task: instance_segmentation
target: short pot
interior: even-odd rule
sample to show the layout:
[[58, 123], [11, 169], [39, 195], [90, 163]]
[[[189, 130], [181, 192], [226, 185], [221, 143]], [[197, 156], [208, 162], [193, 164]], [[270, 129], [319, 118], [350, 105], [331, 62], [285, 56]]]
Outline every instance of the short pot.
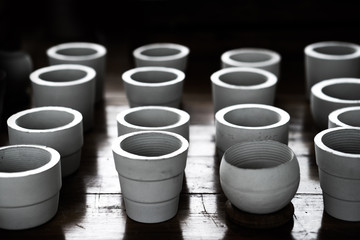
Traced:
[[9, 138], [9, 143], [13, 145], [22, 144], [34, 144], [47, 146], [53, 148], [59, 152], [61, 156], [61, 160], [62, 176], [65, 177], [75, 172], [80, 167], [81, 151], [83, 144], [83, 138], [82, 117], [81, 113], [73, 109], [62, 107], [48, 106], [46, 107], [39, 107], [26, 110], [17, 113], [11, 116], [7, 121]]
[[216, 130], [215, 135], [215, 139], [218, 156], [221, 157], [228, 148], [237, 143], [242, 142], [265, 140], [272, 140], [280, 142], [284, 144], [288, 144], [288, 138], [290, 115], [285, 111], [277, 107], [261, 104], [238, 104], [240, 105], [235, 105], [224, 108], [217, 112], [215, 116], [215, 126]]
[[32, 228], [44, 224], [53, 218], [57, 212], [58, 208], [59, 196], [62, 183], [60, 159], [60, 154], [55, 150], [51, 148], [37, 145], [13, 145], [0, 148], [0, 228], [11, 230], [18, 230]]
[[145, 106], [153, 105], [179, 108], [182, 98], [183, 85], [185, 77], [185, 74], [181, 71], [174, 68], [158, 67], [138, 67], [129, 70], [123, 73], [122, 76], [126, 94], [130, 107]]
[[279, 78], [280, 72], [280, 66], [281, 58], [280, 54], [274, 51], [268, 49], [256, 48], [238, 48], [240, 49], [235, 49], [224, 52], [221, 56], [221, 64], [222, 68], [233, 67], [248, 67], [257, 68], [269, 71], [275, 75]]
[[141, 106], [124, 110], [117, 115], [117, 122], [118, 136], [128, 133], [136, 131], [168, 131], [180, 134], [189, 141], [189, 127], [190, 115], [186, 112], [182, 110], [176, 108], [160, 106]]
[[70, 42], [56, 45], [49, 48], [46, 52], [48, 59], [50, 65], [61, 64], [78, 64], [85, 65], [91, 67], [96, 71], [95, 98], [95, 102], [100, 102], [104, 97], [104, 86], [106, 70], [106, 59], [107, 49], [102, 45], [96, 43], [84, 42]]
[[93, 126], [95, 93], [95, 81], [96, 73], [93, 68], [77, 64], [59, 64], [38, 69], [30, 74], [30, 79], [32, 84], [33, 96], [33, 103], [34, 107], [49, 106], [61, 106], [75, 109], [81, 113], [83, 117], [83, 130], [86, 131], [90, 130]]
[[360, 106], [355, 106], [353, 107], [346, 107], [338, 109], [334, 111], [329, 114], [329, 119], [328, 126], [329, 128], [338, 127], [360, 127]]
[[190, 51], [189, 48], [183, 45], [172, 43], [154, 43], [148, 44], [135, 49], [133, 52], [133, 56], [135, 61], [135, 67], [154, 66], [159, 66], [166, 67], [175, 68], [184, 72], [186, 71], [188, 56]]
[[300, 182], [300, 172], [298, 160], [292, 150], [285, 144], [274, 141], [256, 141], [254, 142], [245, 142], [236, 144], [226, 150], [220, 164], [220, 183], [225, 195], [234, 206], [243, 211], [256, 214], [266, 214], [275, 212], [287, 206], [296, 193]]
[[138, 222], [149, 223], [163, 222], [175, 216], [177, 212], [179, 197], [182, 187], [183, 174], [185, 169], [189, 144], [187, 140], [179, 134], [163, 131], [141, 131], [125, 134], [118, 137], [114, 142], [112, 147], [115, 164], [119, 176], [119, 180], [125, 203], [126, 213], [130, 218]]
[[323, 42], [319, 42], [313, 43], [305, 47], [304, 51], [305, 57], [305, 69], [307, 90], [306, 91], [308, 98], [310, 95], [312, 86], [323, 80], [335, 78], [343, 78], [360, 77], [360, 70], [358, 66], [360, 65], [360, 46], [357, 44], [345, 42], [331, 41], [325, 41]]
[[227, 68], [224, 68], [216, 72], [211, 75], [212, 89], [212, 93], [214, 108], [214, 113], [225, 107], [237, 104], [253, 103], [273, 105], [275, 97], [277, 81], [277, 77], [272, 73], [262, 69], [241, 67], [231, 67]]
[[360, 188], [359, 190], [360, 180], [360, 128], [348, 127], [337, 127], [323, 130], [316, 135], [314, 139], [316, 160], [319, 170], [320, 185], [322, 189], [323, 193], [324, 208], [327, 213], [336, 218], [347, 221], [360, 221]]
[[328, 118], [330, 113], [335, 110], [345, 107], [356, 106], [360, 106], [360, 78], [340, 78], [334, 79], [324, 80], [314, 85], [311, 90], [311, 96], [310, 100], [311, 110], [312, 116], [318, 128], [322, 130], [328, 128]]

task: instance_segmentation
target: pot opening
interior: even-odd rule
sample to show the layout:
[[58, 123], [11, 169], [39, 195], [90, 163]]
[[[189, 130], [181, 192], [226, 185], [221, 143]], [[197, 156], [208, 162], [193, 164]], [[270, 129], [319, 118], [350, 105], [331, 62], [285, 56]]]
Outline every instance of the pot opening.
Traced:
[[325, 86], [322, 90], [325, 95], [335, 98], [339, 99], [348, 100], [360, 100], [360, 80], [359, 83], [339, 83], [331, 85]]
[[318, 47], [313, 50], [315, 51], [322, 54], [331, 55], [349, 55], [354, 53], [355, 51], [356, 53], [356, 49], [350, 46], [321, 46], [323, 47]]
[[138, 111], [131, 112], [124, 117], [125, 121], [126, 121], [131, 124], [136, 126], [147, 127], [164, 127], [176, 124], [180, 119], [180, 117], [177, 113], [165, 110], [159, 109], [140, 109], [142, 110]]
[[276, 112], [263, 108], [258, 108], [252, 107], [254, 108], [241, 108], [230, 111], [224, 115], [224, 120], [230, 123], [238, 126], [251, 127], [262, 127], [275, 124], [281, 120], [281, 115]]
[[13, 173], [27, 171], [36, 169], [45, 165], [50, 162], [51, 158], [51, 154], [47, 151], [43, 149], [36, 148], [30, 147], [13, 147], [11, 148], [7, 148], [0, 151], [0, 172]]
[[237, 53], [233, 55], [230, 56], [230, 59], [240, 62], [249, 63], [263, 62], [267, 61], [271, 59], [271, 57], [269, 54], [258, 52], [244, 52], [242, 53]]
[[238, 168], [249, 169], [256, 169], [271, 168], [287, 162], [293, 158], [293, 154], [291, 150], [285, 146], [276, 142], [262, 141], [256, 142], [249, 142], [233, 145], [235, 146], [231, 147], [225, 152], [224, 157], [228, 163]]
[[125, 151], [136, 155], [148, 157], [153, 157], [165, 155], [169, 154], [181, 148], [182, 142], [177, 138], [171, 135], [164, 134], [160, 133], [150, 132], [143, 132], [145, 133], [133, 135], [125, 139], [120, 143], [120, 147]]
[[252, 86], [262, 84], [266, 82], [267, 81], [267, 77], [261, 74], [253, 72], [237, 71], [233, 72], [230, 72], [223, 74], [219, 77], [220, 80], [226, 83], [231, 85], [242, 86]]
[[176, 55], [180, 53], [180, 50], [172, 48], [162, 48], [161, 47], [157, 48], [149, 49], [142, 51], [142, 55], [145, 55], [151, 57], [160, 57]]
[[39, 75], [39, 78], [45, 80], [45, 81], [56, 82], [66, 82], [75, 81], [83, 78], [88, 74], [84, 71], [79, 69], [63, 69], [59, 70], [55, 70], [43, 73]]
[[355, 129], [340, 129], [342, 130], [333, 131], [326, 133], [322, 138], [322, 142], [323, 142], [325, 146], [329, 147], [331, 149], [341, 152], [351, 154], [360, 154], [360, 131]]
[[80, 48], [74, 48], [60, 49], [56, 52], [59, 54], [66, 56], [86, 56], [93, 55], [97, 53], [97, 51], [91, 48], [82, 48], [78, 47]]
[[70, 123], [75, 119], [74, 115], [67, 112], [54, 110], [42, 110], [44, 111], [33, 112], [23, 115], [16, 119], [16, 124], [21, 127], [23, 128], [36, 130], [40, 130], [51, 129], [61, 127], [66, 125]]
[[360, 110], [354, 110], [350, 111], [344, 112], [338, 115], [338, 119], [343, 123], [350, 126], [356, 127], [360, 127]]
[[136, 81], [146, 83], [159, 83], [171, 81], [176, 79], [177, 77], [178, 76], [174, 73], [165, 71], [154, 71], [148, 70], [150, 71], [143, 71], [132, 74], [131, 78]]

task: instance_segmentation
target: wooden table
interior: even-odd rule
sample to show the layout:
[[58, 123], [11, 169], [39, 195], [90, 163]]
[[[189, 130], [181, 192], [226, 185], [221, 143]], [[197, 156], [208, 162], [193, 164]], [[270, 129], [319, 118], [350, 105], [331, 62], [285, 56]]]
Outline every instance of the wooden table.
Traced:
[[[129, 107], [121, 80], [121, 73], [132, 66], [128, 52], [132, 46], [120, 45], [109, 48], [105, 101], [95, 106], [95, 127], [85, 134], [81, 166], [76, 173], [64, 179], [61, 194], [58, 212], [54, 218], [46, 224], [29, 230], [17, 231], [0, 230], [0, 239], [109, 239], [360, 239], [360, 223], [345, 222], [333, 218], [324, 212], [322, 196], [314, 153], [313, 139], [317, 131], [311, 118], [308, 100], [304, 96], [302, 75], [295, 75], [302, 72], [302, 59], [297, 59], [297, 64], [290, 65], [297, 69], [295, 73], [288, 71], [280, 81], [275, 105], [287, 111], [291, 117], [289, 137], [289, 145], [297, 156], [301, 170], [301, 182], [297, 193], [292, 201], [295, 209], [293, 220], [279, 228], [267, 230], [253, 230], [237, 226], [228, 219], [225, 213], [226, 198], [223, 193], [219, 181], [219, 168], [220, 160], [215, 157], [214, 128], [214, 117], [209, 76], [217, 64], [208, 65], [195, 61], [190, 63], [184, 90], [182, 109], [191, 115], [190, 136], [190, 146], [178, 213], [174, 218], [163, 223], [151, 224], [144, 224], [133, 221], [127, 217], [123, 201], [117, 173], [115, 169], [111, 147], [112, 142], [117, 136], [116, 114]], [[43, 44], [38, 42], [25, 46], [29, 49], [36, 46], [38, 51], [32, 50], [36, 60], [35, 68], [45, 65], [44, 50], [53, 43]], [[5, 130], [1, 134], [1, 145], [7, 145], [7, 134]]]

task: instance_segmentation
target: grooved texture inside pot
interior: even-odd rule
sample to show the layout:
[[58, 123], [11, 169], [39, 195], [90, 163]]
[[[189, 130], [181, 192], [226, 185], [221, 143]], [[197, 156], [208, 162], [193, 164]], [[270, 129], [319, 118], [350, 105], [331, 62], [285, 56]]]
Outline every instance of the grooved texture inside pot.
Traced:
[[322, 137], [322, 140], [324, 144], [325, 145], [331, 149], [345, 153], [354, 154], [360, 154], [360, 138], [359, 131], [355, 131], [351, 129], [341, 129], [343, 130], [329, 132]]

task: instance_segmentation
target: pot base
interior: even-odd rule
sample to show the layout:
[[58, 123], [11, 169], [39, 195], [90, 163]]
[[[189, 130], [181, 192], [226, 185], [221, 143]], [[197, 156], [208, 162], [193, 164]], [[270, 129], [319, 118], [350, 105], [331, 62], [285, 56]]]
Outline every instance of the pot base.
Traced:
[[231, 204], [229, 200], [225, 204], [225, 211], [230, 220], [236, 224], [243, 227], [259, 229], [264, 229], [275, 228], [283, 225], [292, 220], [294, 212], [294, 207], [291, 202], [286, 206], [280, 210], [273, 213], [265, 214], [256, 214], [250, 213], [240, 210]]
[[358, 201], [348, 201], [335, 198], [323, 192], [324, 210], [331, 216], [338, 219], [346, 221], [360, 221], [360, 202]]

